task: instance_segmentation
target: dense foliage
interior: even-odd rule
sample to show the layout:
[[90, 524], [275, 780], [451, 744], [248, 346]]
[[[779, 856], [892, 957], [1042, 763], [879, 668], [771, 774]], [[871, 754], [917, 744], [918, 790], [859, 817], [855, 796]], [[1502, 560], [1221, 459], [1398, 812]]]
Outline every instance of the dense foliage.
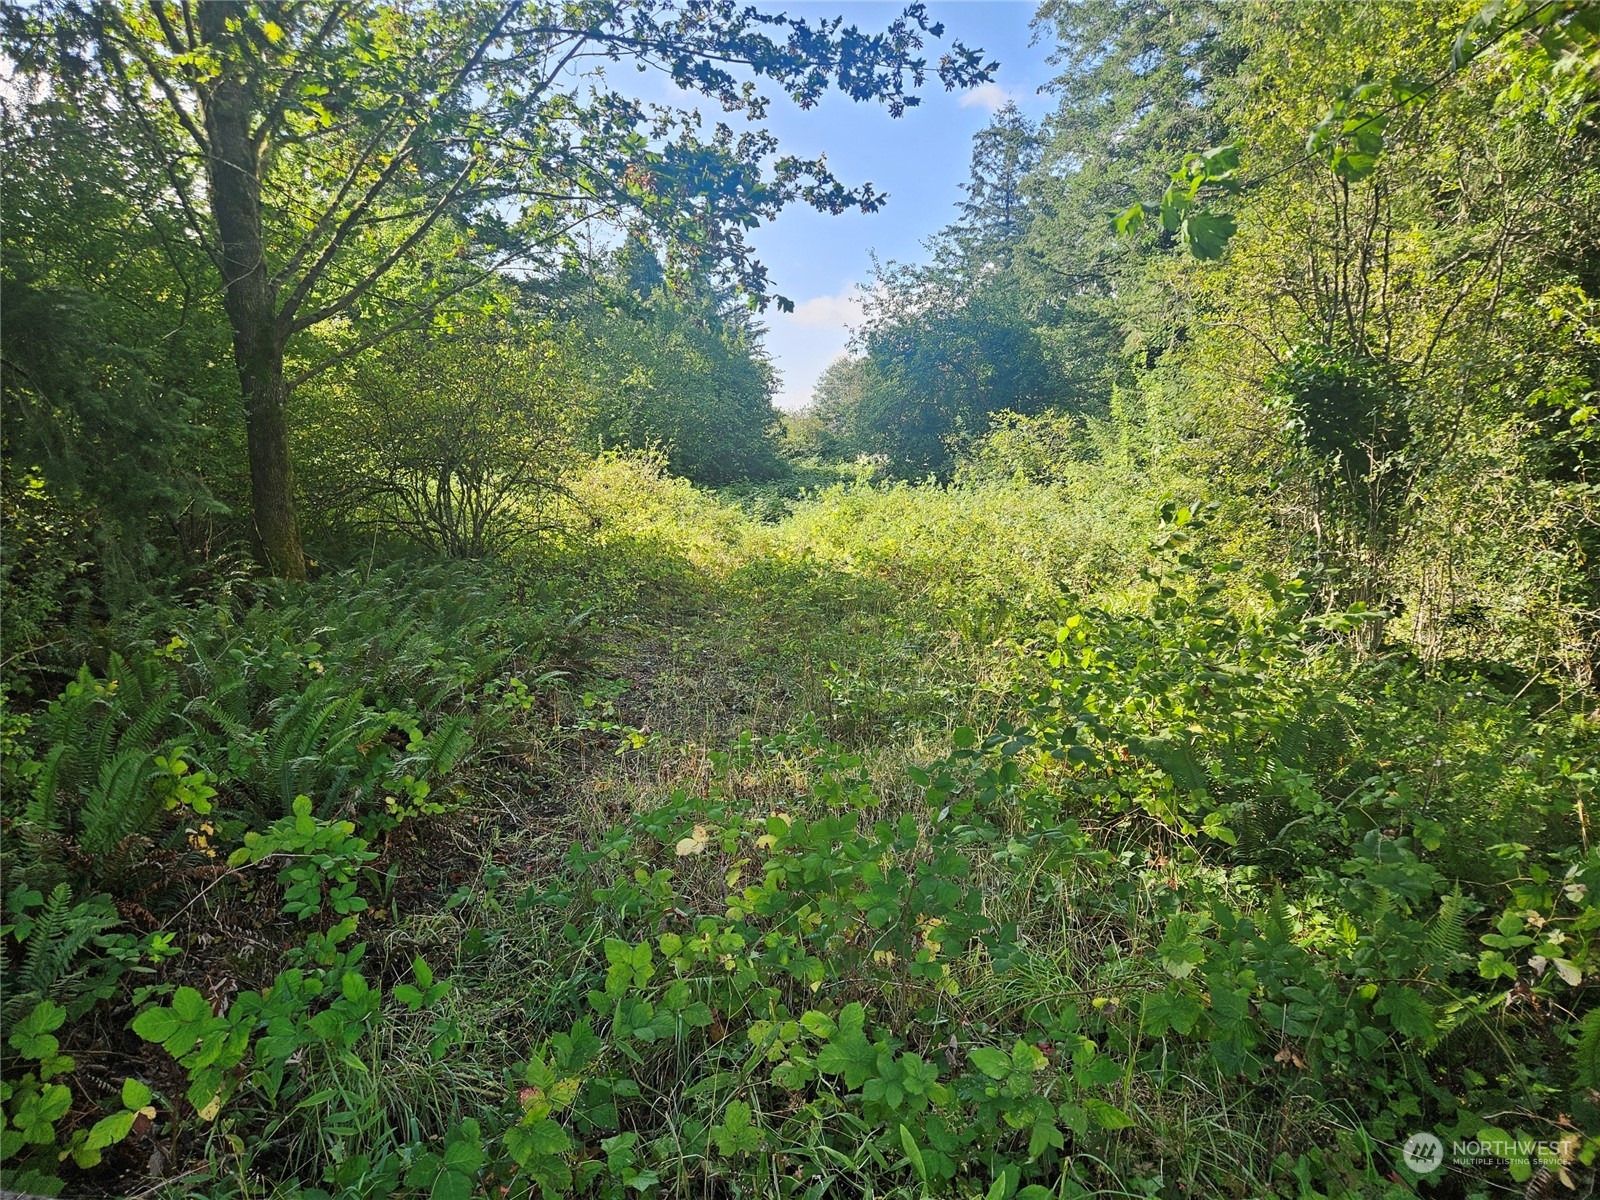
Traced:
[[[1008, 108], [976, 140], [966, 201], [925, 262], [883, 267], [857, 345], [823, 377], [812, 412], [778, 420], [743, 230], [784, 200], [877, 203], [754, 134], [701, 139], [681, 112], [657, 128], [620, 92], [517, 88], [589, 53], [632, 57], [759, 119], [741, 70], [806, 100], [827, 86], [903, 108], [936, 28], [917, 6], [880, 36], [723, 5], [59, 5], [8, 14], [4, 214], [4, 672], [0, 685], [0, 1169], [6, 1189], [41, 1194], [291, 1198], [530, 1196], [1370, 1197], [1590, 1195], [1600, 1160], [1600, 758], [1600, 510], [1595, 493], [1600, 19], [1581, 3], [1170, 4], [1046, 2], [1035, 27], [1058, 47], [1057, 110], [1037, 128]], [[216, 186], [229, 113], [256, 121], [253, 196]], [[270, 337], [231, 288], [274, 271]], [[958, 42], [939, 71], [957, 85], [986, 71]]]

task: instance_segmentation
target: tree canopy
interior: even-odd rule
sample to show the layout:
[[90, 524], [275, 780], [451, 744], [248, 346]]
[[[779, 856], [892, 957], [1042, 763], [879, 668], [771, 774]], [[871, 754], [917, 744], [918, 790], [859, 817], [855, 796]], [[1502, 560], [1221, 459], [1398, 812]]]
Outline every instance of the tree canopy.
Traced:
[[[730, 3], [548, 4], [471, 2], [453, 5], [177, 3], [151, 3], [61, 3], [9, 14], [8, 40], [22, 66], [72, 97], [76, 122], [126, 137], [132, 124], [161, 177], [156, 203], [174, 210], [220, 274], [242, 391], [255, 537], [264, 560], [291, 578], [305, 575], [290, 451], [288, 398], [293, 386], [400, 329], [413, 327], [496, 272], [549, 273], [581, 230], [597, 222], [644, 219], [671, 245], [674, 263], [728, 276], [758, 302], [766, 300], [766, 275], [744, 241], [747, 228], [797, 199], [831, 212], [880, 203], [871, 184], [847, 185], [816, 161], [781, 154], [770, 133], [720, 122], [706, 132], [696, 110], [643, 104], [610, 80], [605, 70], [626, 63], [657, 71], [736, 116], [759, 122], [768, 104], [765, 85], [808, 107], [829, 89], [903, 113], [931, 71], [945, 88], [984, 80], [993, 66], [957, 42], [931, 66], [919, 51], [943, 30], [916, 4], [876, 34], [833, 19], [816, 24]], [[285, 365], [300, 335], [337, 317], [358, 329], [332, 356]]]

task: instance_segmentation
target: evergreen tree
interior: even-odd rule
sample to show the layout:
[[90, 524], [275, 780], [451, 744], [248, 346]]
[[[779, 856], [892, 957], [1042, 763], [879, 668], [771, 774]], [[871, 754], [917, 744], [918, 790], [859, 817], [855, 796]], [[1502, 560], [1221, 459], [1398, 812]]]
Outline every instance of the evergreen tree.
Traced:
[[[1174, 160], [1188, 151], [1229, 141], [1230, 98], [1245, 51], [1228, 7], [1209, 0], [1187, 3], [1138, 0], [1045, 0], [1035, 21], [1040, 34], [1053, 35], [1060, 72], [1049, 86], [1060, 102], [1043, 126], [1040, 164], [1027, 181], [1033, 217], [1018, 268], [1063, 373], [1068, 402], [1075, 408], [1102, 409], [1114, 387], [1126, 387], [1187, 335], [1183, 304], [1157, 270], [1116, 238], [1108, 216], [1165, 187]], [[1177, 243], [1165, 234], [1154, 248], [1171, 251]]]
[[997, 258], [1007, 262], [1027, 228], [1028, 208], [1027, 179], [1040, 162], [1042, 147], [1037, 130], [1014, 103], [1007, 103], [974, 139], [969, 182], [963, 187], [967, 198], [957, 205], [962, 216], [949, 235], [968, 258]]
[[599, 279], [591, 302], [577, 313], [569, 352], [588, 381], [589, 440], [605, 447], [662, 450], [673, 470], [697, 482], [714, 485], [770, 476], [781, 470], [774, 445], [780, 417], [771, 402], [776, 377], [762, 345], [765, 331], [745, 298], [706, 274], [669, 273], [643, 232], [636, 228], [608, 262], [584, 268]]

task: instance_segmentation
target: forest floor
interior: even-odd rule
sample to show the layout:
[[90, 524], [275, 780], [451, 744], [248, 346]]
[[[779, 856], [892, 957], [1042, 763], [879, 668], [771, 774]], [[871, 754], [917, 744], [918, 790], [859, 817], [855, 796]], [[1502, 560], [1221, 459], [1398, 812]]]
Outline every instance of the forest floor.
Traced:
[[[382, 955], [393, 962], [421, 952], [451, 972], [455, 1012], [471, 1051], [447, 1064], [416, 1063], [427, 1083], [405, 1070], [405, 1040], [396, 1039], [391, 1082], [398, 1106], [403, 1091], [475, 1092], [491, 1103], [502, 1075], [581, 1002], [602, 921], [578, 931], [569, 896], [584, 884], [568, 853], [577, 846], [592, 851], [635, 819], [685, 796], [725, 793], [750, 812], [804, 810], [818, 770], [818, 745], [845, 752], [844, 765], [865, 775], [886, 809], [909, 803], [916, 792], [906, 769], [948, 753], [950, 728], [973, 719], [995, 651], [976, 652], [891, 582], [762, 553], [758, 546], [699, 573], [670, 572], [639, 584], [630, 601], [590, 617], [569, 652], [567, 685], [553, 702], [554, 737], [542, 744], [504, 747], [501, 788], [482, 775], [477, 798], [456, 820], [433, 823], [403, 857], [417, 876], [393, 911], [396, 921]], [[714, 886], [688, 890], [684, 901], [702, 912], [719, 912], [727, 893]]]
[[[471, 757], [416, 779], [395, 766], [365, 813], [317, 772], [331, 755], [284, 748], [285, 778], [237, 767], [236, 796], [309, 795], [362, 825], [359, 918], [344, 921], [341, 995], [370, 977], [374, 1019], [340, 1033], [359, 1049], [304, 1067], [296, 1109], [242, 1085], [225, 1123], [176, 1106], [161, 1152], [215, 1195], [296, 1196], [288, 1181], [369, 1173], [338, 1194], [454, 1194], [427, 1175], [437, 1145], [480, 1164], [453, 1181], [493, 1196], [538, 1180], [543, 1195], [1040, 1200], [1086, 1196], [1286, 1198], [1501, 1194], [1481, 1171], [1424, 1194], [1400, 1151], [1417, 1128], [1506, 1138], [1590, 1104], [1564, 1081], [1589, 1079], [1532, 1004], [1517, 1014], [1478, 980], [1466, 921], [1496, 931], [1496, 855], [1568, 829], [1590, 725], [1519, 712], [1492, 686], [1355, 661], [1233, 578], [1226, 531], [1188, 562], [1182, 521], [1168, 521], [1146, 557], [1127, 517], [1033, 486], [837, 489], [771, 518], [618, 464], [599, 465], [592, 542], [480, 578], [469, 570], [335, 577], [301, 597], [155, 632], [145, 669], [155, 676], [181, 648], [198, 694], [234, 660], [283, 674], [248, 714], [268, 748], [299, 746], [279, 698], [291, 686], [393, 735], [397, 704], [417, 713], [404, 763], [423, 763], [455, 719], [473, 721]], [[248, 960], [199, 913], [182, 977], [245, 998], [273, 984], [274, 955]], [[232, 911], [266, 916], [257, 944], [291, 954], [301, 920], [260, 904], [254, 875]], [[126, 1039], [119, 1065], [187, 1095], [169, 1050]], [[193, 721], [194, 760], [225, 764], [232, 735]], [[1429, 839], [1426, 863], [1366, 815], [1369, 807]], [[1425, 800], [1437, 788], [1470, 836], [1448, 840]], [[1551, 1072], [1538, 1095], [1483, 1047]], [[1594, 907], [1539, 918], [1590, 938]], [[129, 1143], [117, 1180], [158, 1174]], [[1454, 775], [1439, 784], [1440, 745], [1455, 750]], [[1219, 792], [1176, 784], [1203, 769]], [[1519, 1105], [1515, 1130], [1487, 1123]], [[1546, 907], [1585, 899], [1576, 883]]]

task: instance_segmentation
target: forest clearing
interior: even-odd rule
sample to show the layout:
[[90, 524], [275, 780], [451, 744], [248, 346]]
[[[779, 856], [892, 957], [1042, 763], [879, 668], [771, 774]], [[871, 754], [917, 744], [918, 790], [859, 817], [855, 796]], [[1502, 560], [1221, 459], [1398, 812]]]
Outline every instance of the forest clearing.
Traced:
[[[1600, 1157], [1600, 475], [1600, 7], [1577, 0], [1354, 4], [1095, 0], [773, 12], [710, 0], [554, 4], [112, 1], [5, 7], [0, 581], [1, 1181], [8, 1194], [158, 1198], [1269, 1198], [1594, 1196]], [[885, 194], [802, 146], [801, 122], [861, 106], [914, 130], [923, 99], [947, 126], [966, 119], [958, 195], [913, 260], [879, 259], [853, 292], [787, 299], [767, 265], [786, 209], [876, 215]], [[1030, 28], [1041, 82], [1030, 99], [962, 22], [989, 36]], [[838, 310], [851, 322], [797, 407], [801, 334]]]

